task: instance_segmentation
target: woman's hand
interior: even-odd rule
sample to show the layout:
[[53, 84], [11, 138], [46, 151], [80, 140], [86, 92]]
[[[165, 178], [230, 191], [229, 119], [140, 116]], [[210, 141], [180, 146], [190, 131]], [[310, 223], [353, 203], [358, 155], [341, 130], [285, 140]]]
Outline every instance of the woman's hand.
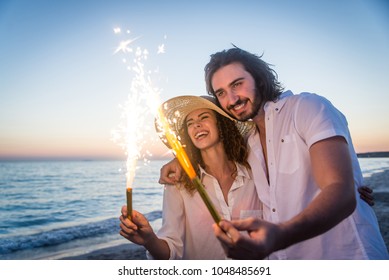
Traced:
[[123, 206], [121, 210], [122, 216], [120, 216], [120, 235], [132, 242], [143, 246], [153, 238], [156, 236], [148, 221], [142, 214], [134, 210], [133, 210], [132, 214], [132, 218], [131, 220], [127, 218], [127, 206]]

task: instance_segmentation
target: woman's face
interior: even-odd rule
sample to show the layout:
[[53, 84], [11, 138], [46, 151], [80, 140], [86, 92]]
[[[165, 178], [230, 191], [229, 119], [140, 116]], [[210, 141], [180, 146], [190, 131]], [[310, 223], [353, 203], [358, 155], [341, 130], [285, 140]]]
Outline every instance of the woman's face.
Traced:
[[199, 109], [193, 111], [186, 117], [185, 124], [187, 128], [188, 134], [194, 146], [201, 150], [208, 148], [214, 145], [219, 142], [219, 134], [217, 124], [216, 114], [213, 110], [207, 109]]

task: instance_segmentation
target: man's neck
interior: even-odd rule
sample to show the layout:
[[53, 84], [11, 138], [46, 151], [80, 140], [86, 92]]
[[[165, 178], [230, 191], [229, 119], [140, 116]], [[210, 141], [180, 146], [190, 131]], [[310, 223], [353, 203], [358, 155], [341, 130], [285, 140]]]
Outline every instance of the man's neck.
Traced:
[[263, 108], [263, 106], [259, 111], [259, 113], [252, 119], [256, 125], [257, 129], [261, 132], [265, 132], [265, 112]]

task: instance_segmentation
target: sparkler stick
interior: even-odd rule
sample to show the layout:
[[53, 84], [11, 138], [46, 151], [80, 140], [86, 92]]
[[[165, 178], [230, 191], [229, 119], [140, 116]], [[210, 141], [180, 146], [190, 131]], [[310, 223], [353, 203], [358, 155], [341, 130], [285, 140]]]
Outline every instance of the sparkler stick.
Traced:
[[127, 205], [127, 217], [130, 221], [132, 218], [132, 189], [131, 187], [127, 187], [126, 191]]
[[209, 197], [203, 185], [197, 175], [185, 151], [180, 142], [175, 134], [170, 128], [169, 124], [166, 118], [163, 114], [161, 107], [158, 112], [160, 121], [167, 140], [174, 153], [180, 164], [194, 184], [202, 199], [217, 225], [221, 220], [220, 216]]

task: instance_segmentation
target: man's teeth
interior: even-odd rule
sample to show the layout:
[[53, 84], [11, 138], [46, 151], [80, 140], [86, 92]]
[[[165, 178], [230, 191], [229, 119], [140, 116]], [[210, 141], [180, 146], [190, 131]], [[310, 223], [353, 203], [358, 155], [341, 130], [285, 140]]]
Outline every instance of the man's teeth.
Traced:
[[242, 108], [244, 108], [242, 107], [246, 104], [244, 103], [240, 103], [242, 104], [239, 104], [233, 107], [234, 110], [238, 110]]

